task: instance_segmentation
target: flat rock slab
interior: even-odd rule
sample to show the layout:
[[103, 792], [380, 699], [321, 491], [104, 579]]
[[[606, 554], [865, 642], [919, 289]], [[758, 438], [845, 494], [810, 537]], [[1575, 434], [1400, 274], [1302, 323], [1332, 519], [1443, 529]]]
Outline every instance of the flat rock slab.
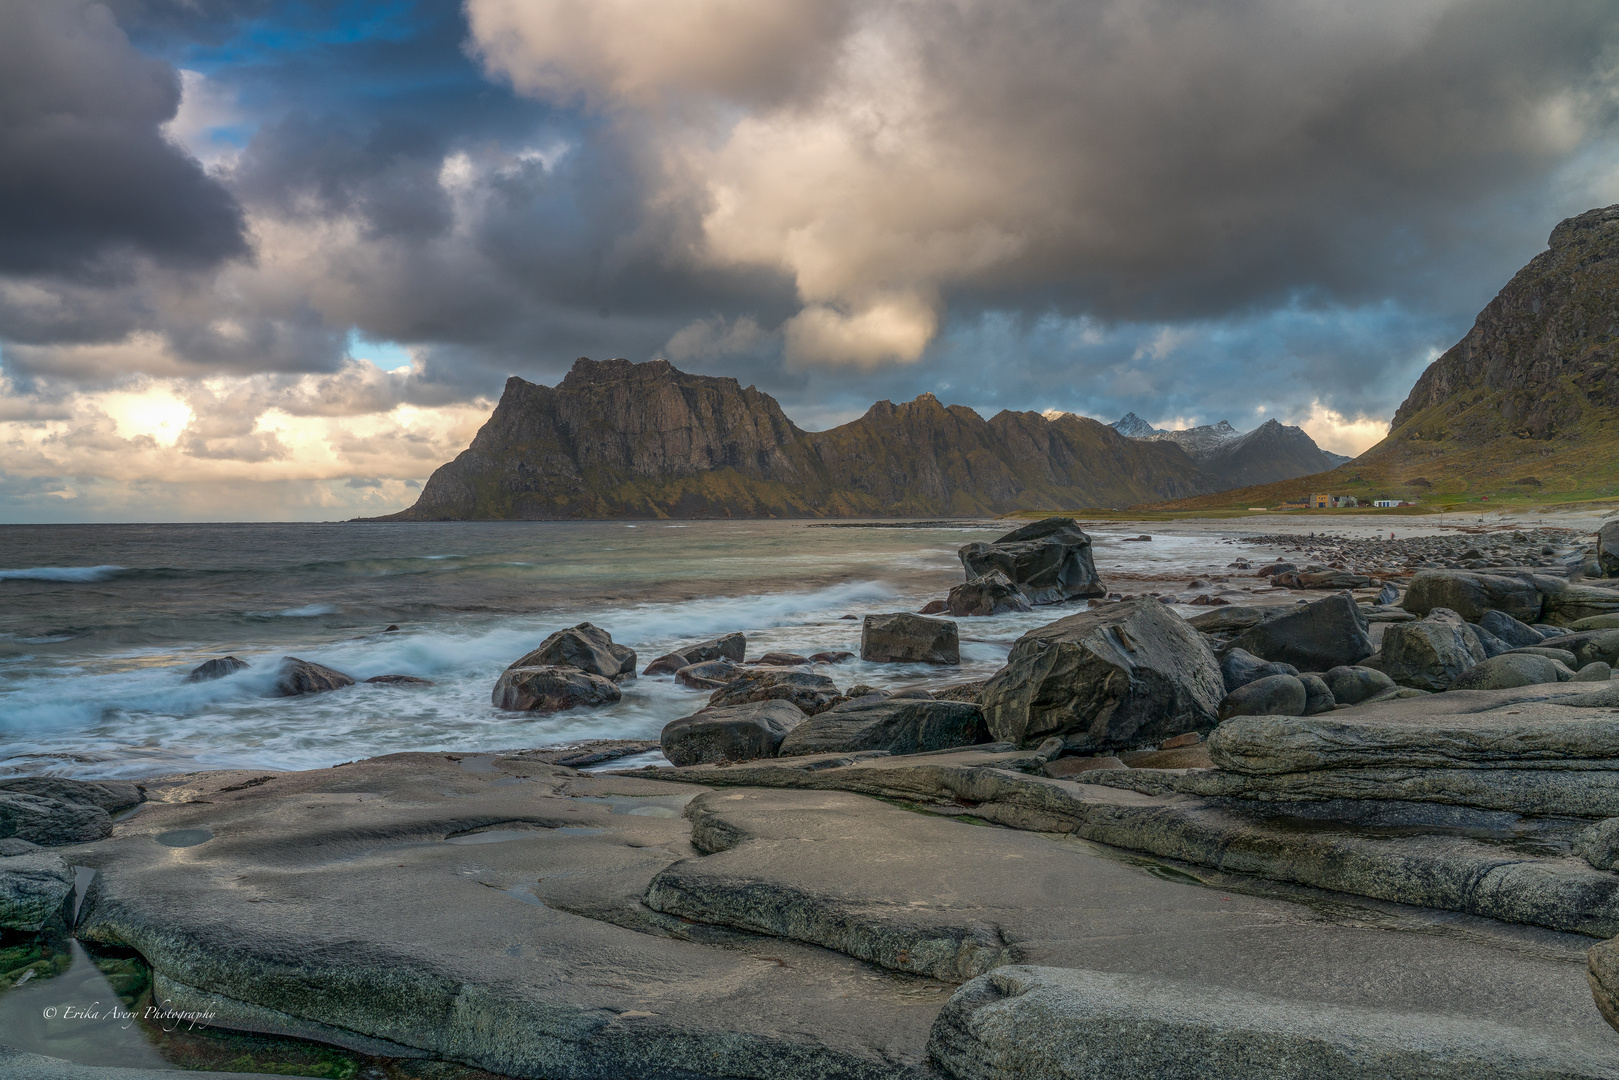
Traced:
[[213, 1009], [226, 1025], [311, 1038], [375, 1054], [452, 1060], [514, 1077], [915, 1077], [924, 1069], [926, 1032], [949, 989], [931, 980], [888, 974], [824, 949], [731, 934], [720, 949], [690, 938], [716, 932], [645, 910], [639, 900], [657, 872], [696, 853], [681, 808], [696, 789], [617, 776], [592, 777], [519, 756], [401, 754], [326, 770], [277, 774], [201, 774], [149, 785], [156, 798], [106, 840], [73, 849], [74, 861], [100, 870], [84, 901], [77, 933], [87, 940], [133, 947], [153, 965], [155, 986], [178, 1007]]

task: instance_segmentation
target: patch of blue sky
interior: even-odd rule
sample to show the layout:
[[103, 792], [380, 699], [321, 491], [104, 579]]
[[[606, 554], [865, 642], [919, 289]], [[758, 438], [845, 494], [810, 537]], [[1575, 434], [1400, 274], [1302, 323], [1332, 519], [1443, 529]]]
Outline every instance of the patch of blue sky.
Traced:
[[419, 0], [394, 0], [385, 3], [374, 0], [350, 0], [335, 4], [292, 3], [278, 6], [274, 17], [245, 21], [225, 42], [194, 44], [186, 52], [185, 66], [206, 73], [225, 67], [266, 62], [279, 55], [300, 54], [321, 46], [350, 45], [366, 42], [403, 42], [418, 35], [422, 21]]
[[408, 350], [394, 342], [377, 340], [366, 337], [357, 329], [351, 329], [347, 341], [347, 353], [350, 358], [366, 360], [382, 370], [393, 371], [407, 369], [411, 366], [412, 358]]

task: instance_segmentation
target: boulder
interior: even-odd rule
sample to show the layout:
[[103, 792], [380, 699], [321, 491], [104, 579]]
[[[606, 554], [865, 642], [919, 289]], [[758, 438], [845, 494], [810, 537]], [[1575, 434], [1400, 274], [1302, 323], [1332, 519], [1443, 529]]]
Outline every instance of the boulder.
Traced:
[[1276, 574], [1272, 583], [1277, 586], [1292, 589], [1325, 590], [1360, 589], [1372, 585], [1372, 579], [1368, 576], [1346, 571], [1325, 570], [1323, 571], [1299, 571]]
[[1619, 867], [1619, 817], [1610, 817], [1596, 823], [1577, 834], [1571, 843], [1571, 853], [1583, 858], [1595, 868], [1603, 870], [1613, 870]]
[[183, 679], [187, 684], [214, 680], [225, 677], [250, 666], [247, 662], [232, 655], [209, 660], [197, 666]]
[[1579, 668], [1572, 681], [1606, 683], [1612, 679], [1613, 668], [1607, 663], [1600, 661], [1596, 661]]
[[676, 766], [738, 761], [774, 757], [786, 736], [806, 719], [806, 714], [790, 701], [775, 699], [749, 702], [721, 707], [708, 707], [692, 715], [671, 722], [662, 729], [661, 742], [664, 755]]
[[506, 710], [549, 713], [580, 707], [594, 707], [619, 701], [622, 695], [617, 685], [608, 678], [572, 667], [554, 664], [507, 668], [499, 678], [492, 693], [492, 701], [495, 707]]
[[947, 600], [942, 600], [936, 599], [926, 603], [923, 607], [918, 610], [918, 614], [925, 615], [935, 615], [948, 613], [949, 609], [949, 604]]
[[1572, 652], [1576, 659], [1576, 667], [1599, 661], [1605, 662], [1612, 666], [1619, 665], [1619, 630], [1609, 629], [1588, 631], [1577, 634], [1564, 635], [1545, 639], [1539, 647], [1552, 647]]
[[75, 873], [61, 857], [53, 853], [37, 852], [0, 859], [0, 930], [35, 934], [53, 926], [62, 930], [71, 924], [75, 894]]
[[1337, 707], [1336, 698], [1322, 676], [1314, 673], [1306, 673], [1298, 676], [1299, 681], [1304, 685], [1306, 693], [1306, 702], [1302, 715], [1309, 716], [1332, 711]]
[[1261, 622], [1282, 614], [1283, 610], [1276, 607], [1245, 606], [1233, 605], [1219, 610], [1198, 614], [1187, 621], [1201, 632], [1216, 636], [1244, 631]]
[[1452, 690], [1493, 690], [1565, 681], [1573, 675], [1568, 669], [1554, 660], [1542, 656], [1517, 653], [1508, 653], [1487, 659], [1457, 675], [1448, 688]]
[[1470, 622], [1477, 622], [1489, 610], [1501, 611], [1526, 623], [1539, 621], [1544, 597], [1535, 582], [1521, 578], [1478, 572], [1454, 570], [1422, 570], [1412, 578], [1402, 603], [1403, 609], [1422, 617], [1437, 608], [1449, 609]]
[[1603, 629], [1619, 629], [1619, 613], [1592, 616], [1578, 620], [1571, 624], [1567, 629], [1575, 632], [1588, 630]]
[[1099, 581], [1092, 557], [1091, 540], [1071, 517], [1051, 517], [1009, 532], [992, 543], [973, 543], [962, 547], [958, 553], [968, 578], [979, 578], [997, 569], [1017, 586], [1031, 604], [1053, 604], [1076, 598], [1106, 596], [1106, 590]]
[[1075, 749], [1130, 747], [1191, 731], [1206, 731], [1215, 724], [1218, 706], [1225, 692], [1219, 666], [1197, 631], [1154, 599], [1121, 602], [1068, 617], [1025, 634], [1013, 646], [1006, 665], [985, 684], [982, 699], [990, 732], [995, 739], [1033, 747], [1051, 736], [1064, 736]]
[[932, 696], [938, 700], [962, 701], [977, 704], [982, 704], [983, 692], [988, 680], [978, 680], [976, 681], [957, 684], [932, 692]]
[[1542, 616], [1545, 622], [1561, 626], [1568, 626], [1604, 615], [1619, 614], [1619, 591], [1605, 587], [1561, 583], [1561, 579], [1556, 579], [1559, 586], [1546, 592]]
[[1446, 690], [1459, 675], [1486, 659], [1484, 651], [1475, 634], [1456, 612], [1441, 607], [1430, 609], [1424, 617], [1414, 622], [1395, 624], [1388, 628], [1382, 641], [1381, 668], [1399, 685], [1433, 692]]
[[735, 679], [743, 669], [729, 658], [694, 664], [678, 669], [675, 674], [676, 681], [693, 689], [712, 691], [726, 685]]
[[281, 666], [274, 688], [275, 695], [285, 697], [324, 692], [353, 685], [355, 681], [352, 677], [319, 664], [288, 656], [282, 659]]
[[721, 708], [748, 703], [775, 700], [789, 701], [806, 714], [813, 715], [828, 709], [842, 697], [835, 683], [826, 676], [791, 669], [773, 668], [756, 668], [741, 671], [728, 683], [714, 691], [710, 698], [710, 707]]
[[1485, 652], [1486, 658], [1491, 658], [1512, 651], [1514, 646], [1497, 637], [1480, 624], [1474, 623], [1467, 623]]
[[1279, 574], [1294, 572], [1300, 569], [1297, 565], [1287, 561], [1279, 561], [1260, 568], [1256, 573], [1255, 577], [1272, 577]]
[[1264, 661], [1241, 648], [1230, 648], [1220, 655], [1219, 662], [1224, 687], [1228, 694], [1242, 686], [1260, 679], [1277, 675], [1297, 676], [1299, 672], [1297, 668], [1290, 664]]
[[1603, 523], [1596, 535], [1597, 559], [1605, 577], [1619, 577], [1619, 518]]
[[764, 666], [789, 667], [805, 665], [811, 662], [809, 658], [798, 654], [781, 651], [770, 651], [750, 663], [755, 665]]
[[1338, 705], [1356, 705], [1393, 688], [1397, 685], [1383, 672], [1366, 666], [1339, 666], [1328, 671], [1323, 679]]
[[746, 638], [742, 632], [734, 632], [718, 638], [677, 649], [678, 654], [687, 658], [688, 663], [695, 664], [725, 658], [741, 663], [745, 658]]
[[1303, 681], [1292, 675], [1279, 674], [1267, 676], [1245, 684], [1228, 694], [1219, 704], [1218, 719], [1222, 721], [1234, 716], [1273, 715], [1290, 716], [1303, 715], [1308, 703], [1308, 693]]
[[114, 780], [88, 781], [46, 776], [22, 776], [0, 779], [0, 791], [18, 792], [56, 800], [65, 803], [77, 803], [98, 807], [113, 814], [145, 802], [145, 792], [135, 783]]
[[110, 835], [112, 828], [111, 816], [107, 810], [89, 803], [73, 802], [17, 790], [0, 790], [0, 837], [16, 837], [44, 847], [93, 841]]
[[1534, 646], [1525, 648], [1511, 650], [1511, 655], [1526, 655], [1540, 657], [1557, 662], [1572, 669], [1579, 666], [1578, 659], [1573, 651], [1566, 649], [1543, 646]]
[[426, 687], [435, 685], [433, 681], [419, 677], [401, 674], [385, 674], [368, 678], [364, 681], [369, 684], [415, 687]]
[[1322, 671], [1338, 666], [1354, 664], [1373, 653], [1365, 616], [1351, 598], [1345, 595], [1333, 595], [1294, 609], [1257, 623], [1231, 640], [1230, 647], [1243, 649], [1265, 660], [1291, 664], [1301, 670]]
[[1478, 625], [1512, 648], [1539, 645], [1543, 636], [1532, 627], [1502, 611], [1491, 610], [1483, 613], [1478, 620]]
[[676, 653], [668, 653], [653, 659], [642, 672], [643, 677], [662, 674], [674, 674], [683, 668], [691, 665], [692, 661], [682, 654]]
[[614, 643], [607, 632], [585, 621], [571, 628], [552, 633], [536, 648], [512, 664], [509, 668], [568, 667], [617, 682], [634, 676], [637, 658], [634, 650]]
[[1032, 606], [1019, 588], [1001, 570], [993, 570], [988, 573], [953, 587], [948, 594], [947, 612], [954, 617], [988, 616], [1012, 612], [1032, 611]]
[[1378, 594], [1372, 602], [1377, 606], [1387, 606], [1395, 604], [1400, 598], [1400, 592], [1394, 584], [1385, 582], [1382, 586]]
[[844, 702], [800, 724], [784, 739], [778, 752], [783, 756], [831, 752], [882, 750], [894, 754], [911, 754], [990, 742], [981, 707], [965, 702], [894, 696], [883, 699]]
[[860, 656], [863, 660], [878, 662], [922, 662], [944, 665], [959, 664], [958, 629], [953, 621], [905, 613], [866, 615], [862, 628]]
[[839, 650], [812, 653], [808, 659], [810, 663], [831, 664], [837, 664], [845, 662], [854, 658], [855, 654], [851, 651]]

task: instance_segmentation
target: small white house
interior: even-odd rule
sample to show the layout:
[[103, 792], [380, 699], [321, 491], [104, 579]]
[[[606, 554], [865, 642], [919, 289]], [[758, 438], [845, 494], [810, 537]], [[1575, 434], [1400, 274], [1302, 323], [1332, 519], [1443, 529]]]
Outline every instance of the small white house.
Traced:
[[1393, 508], [1403, 505], [1402, 500], [1386, 499], [1374, 500], [1373, 506], [1379, 508]]

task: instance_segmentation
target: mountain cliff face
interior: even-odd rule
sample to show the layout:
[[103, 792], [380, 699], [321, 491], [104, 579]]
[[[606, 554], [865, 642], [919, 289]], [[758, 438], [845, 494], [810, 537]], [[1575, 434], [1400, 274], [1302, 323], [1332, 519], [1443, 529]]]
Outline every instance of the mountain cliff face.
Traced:
[[1136, 442], [1095, 421], [1067, 414], [1052, 421], [1037, 413], [1004, 411], [987, 420], [962, 405], [946, 407], [930, 394], [900, 405], [879, 401], [862, 418], [825, 432], [804, 432], [788, 419], [772, 397], [731, 379], [689, 375], [660, 360], [642, 364], [581, 359], [554, 389], [511, 378], [493, 414], [464, 453], [432, 474], [415, 506], [386, 520], [716, 517], [805, 517], [975, 515], [1029, 509], [1113, 506], [1197, 495], [1223, 485], [1173, 444]]

